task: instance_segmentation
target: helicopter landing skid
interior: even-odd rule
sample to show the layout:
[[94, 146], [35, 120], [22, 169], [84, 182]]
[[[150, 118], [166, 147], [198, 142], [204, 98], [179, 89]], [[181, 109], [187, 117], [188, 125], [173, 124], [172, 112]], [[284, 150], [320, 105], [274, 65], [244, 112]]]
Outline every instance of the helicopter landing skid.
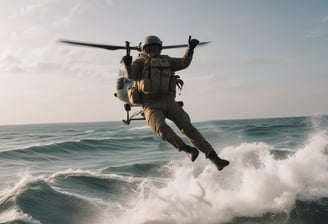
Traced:
[[[131, 107], [134, 106], [128, 103], [126, 104], [124, 104], [124, 108], [127, 113], [127, 119], [125, 120], [121, 120], [127, 125], [128, 125], [132, 122], [130, 121], [137, 120], [146, 120], [145, 117], [144, 113], [142, 109], [136, 112], [130, 116]], [[177, 101], [177, 102], [182, 108], [184, 105], [183, 101]]]
[[121, 120], [127, 125], [128, 125], [132, 122], [130, 121], [137, 120], [145, 120], [145, 118], [142, 108], [141, 110], [136, 112], [130, 116], [131, 106], [133, 105], [129, 104], [124, 104], [124, 108], [127, 113], [127, 119], [125, 120]]

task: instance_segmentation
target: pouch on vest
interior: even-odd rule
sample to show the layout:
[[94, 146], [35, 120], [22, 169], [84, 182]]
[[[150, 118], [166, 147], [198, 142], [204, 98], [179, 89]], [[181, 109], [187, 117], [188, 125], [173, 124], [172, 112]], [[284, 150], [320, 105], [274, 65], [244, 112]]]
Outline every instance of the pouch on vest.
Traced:
[[171, 76], [171, 72], [170, 67], [168, 60], [161, 58], [152, 58], [144, 71], [143, 75], [143, 79], [140, 82], [140, 90], [145, 93], [167, 93], [169, 90]]
[[138, 89], [138, 87], [134, 84], [133, 84], [128, 87], [128, 96], [129, 102], [133, 105], [138, 105], [142, 103], [141, 100], [141, 94]]

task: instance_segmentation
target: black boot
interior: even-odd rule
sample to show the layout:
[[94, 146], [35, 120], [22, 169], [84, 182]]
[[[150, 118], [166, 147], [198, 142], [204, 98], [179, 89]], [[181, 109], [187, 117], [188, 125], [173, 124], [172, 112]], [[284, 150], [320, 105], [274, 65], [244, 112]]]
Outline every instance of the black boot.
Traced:
[[222, 169], [230, 164], [230, 162], [226, 160], [224, 160], [218, 157], [217, 153], [215, 151], [211, 151], [208, 155], [208, 159], [216, 166], [219, 171], [223, 170]]
[[188, 145], [184, 145], [182, 149], [180, 150], [186, 152], [188, 156], [191, 160], [193, 163], [196, 160], [199, 154], [199, 151], [195, 148]]

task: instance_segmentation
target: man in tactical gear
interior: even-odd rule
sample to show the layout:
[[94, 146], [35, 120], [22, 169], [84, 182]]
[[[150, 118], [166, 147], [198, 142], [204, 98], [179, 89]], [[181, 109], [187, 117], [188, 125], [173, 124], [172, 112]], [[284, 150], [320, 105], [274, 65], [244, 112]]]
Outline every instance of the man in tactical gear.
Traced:
[[[129, 55], [123, 56], [123, 60], [128, 78], [133, 81], [141, 96], [141, 102], [144, 112], [145, 117], [150, 127], [161, 137], [180, 151], [186, 152], [191, 161], [195, 161], [198, 156], [199, 150], [205, 154], [208, 159], [214, 163], [218, 170], [222, 170], [225, 166], [229, 165], [229, 161], [219, 158], [213, 148], [205, 139], [202, 135], [192, 124], [189, 116], [175, 100], [175, 92], [176, 84], [180, 82], [174, 74], [175, 71], [181, 70], [186, 68], [190, 65], [195, 48], [199, 42], [197, 39], [192, 39], [189, 35], [188, 45], [185, 54], [182, 58], [173, 58], [166, 55], [161, 55], [162, 45], [162, 41], [156, 36], [147, 36], [140, 46], [142, 51], [136, 59], [132, 63], [132, 57]], [[177, 126], [183, 134], [187, 136], [195, 147], [187, 145], [165, 122], [166, 118], [172, 120]]]

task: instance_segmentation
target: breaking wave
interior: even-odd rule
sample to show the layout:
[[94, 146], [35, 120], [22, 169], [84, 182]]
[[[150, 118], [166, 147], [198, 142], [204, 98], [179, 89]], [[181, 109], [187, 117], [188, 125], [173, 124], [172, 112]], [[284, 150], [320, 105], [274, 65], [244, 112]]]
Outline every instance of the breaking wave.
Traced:
[[122, 167], [108, 167], [98, 172], [83, 170], [74, 170], [70, 169], [47, 176], [34, 177], [27, 173], [23, 174], [21, 180], [14, 186], [9, 186], [1, 191], [0, 200], [0, 223], [117, 223], [258, 223], [321, 223], [317, 220], [327, 220], [328, 198], [328, 139], [326, 131], [322, 131], [311, 136], [305, 145], [282, 159], [277, 159], [272, 152], [272, 146], [261, 142], [245, 143], [234, 146], [227, 146], [219, 153], [222, 157], [231, 159], [231, 166], [222, 172], [217, 172], [214, 167], [204, 159], [191, 163], [185, 159], [174, 160], [169, 162], [157, 162], [146, 164], [133, 164]]

